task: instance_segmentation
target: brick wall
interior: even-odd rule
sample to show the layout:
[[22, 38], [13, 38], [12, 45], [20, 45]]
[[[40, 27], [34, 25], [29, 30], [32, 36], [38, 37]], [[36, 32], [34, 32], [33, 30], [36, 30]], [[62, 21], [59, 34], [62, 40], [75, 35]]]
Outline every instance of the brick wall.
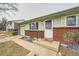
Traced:
[[44, 38], [44, 31], [40, 31], [34, 30], [26, 30], [25, 33], [26, 34], [24, 35], [31, 36], [38, 38]]
[[53, 40], [58, 41], [64, 42], [63, 41], [64, 37], [63, 39], [64, 35], [63, 34], [67, 32], [79, 32], [79, 27], [57, 27], [59, 28], [54, 28], [53, 31]]

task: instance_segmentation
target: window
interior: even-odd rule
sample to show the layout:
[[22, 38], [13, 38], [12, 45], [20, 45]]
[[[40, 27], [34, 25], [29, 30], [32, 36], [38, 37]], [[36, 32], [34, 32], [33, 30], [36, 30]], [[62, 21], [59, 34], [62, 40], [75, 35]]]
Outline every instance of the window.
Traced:
[[51, 29], [52, 25], [52, 24], [51, 20], [49, 20], [45, 22], [45, 28], [47, 29]]
[[77, 25], [79, 25], [79, 16], [78, 14], [77, 21]]
[[76, 16], [68, 16], [67, 19], [67, 26], [75, 26], [76, 24]]
[[77, 19], [77, 25], [79, 25], [79, 19]]
[[30, 29], [38, 29], [38, 23], [36, 22], [30, 24]]

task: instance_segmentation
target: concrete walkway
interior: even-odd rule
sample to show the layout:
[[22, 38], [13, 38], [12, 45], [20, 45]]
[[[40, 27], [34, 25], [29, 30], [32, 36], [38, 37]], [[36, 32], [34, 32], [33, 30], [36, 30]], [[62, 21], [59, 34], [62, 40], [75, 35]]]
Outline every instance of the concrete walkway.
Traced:
[[33, 43], [37, 43], [36, 44], [48, 49], [52, 50], [53, 51], [58, 52], [58, 50], [60, 42], [55, 41], [51, 42], [40, 40], [38, 41], [33, 41]]
[[15, 37], [8, 38], [10, 39], [16, 43], [20, 45], [34, 53], [35, 55], [42, 56], [55, 56], [56, 54], [56, 52], [48, 49], [40, 46], [36, 44], [26, 41], [25, 41], [21, 39], [20, 38], [19, 36], [15, 36]]

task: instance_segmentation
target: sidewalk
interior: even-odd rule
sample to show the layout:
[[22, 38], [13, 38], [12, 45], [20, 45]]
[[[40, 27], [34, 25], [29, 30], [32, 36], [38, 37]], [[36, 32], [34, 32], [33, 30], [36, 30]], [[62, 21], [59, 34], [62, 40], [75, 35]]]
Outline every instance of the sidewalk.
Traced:
[[35, 52], [33, 53], [39, 56], [55, 56], [56, 54], [57, 53], [46, 48], [40, 46], [36, 44], [26, 41], [20, 39], [16, 37], [12, 37], [11, 40], [18, 44], [31, 51], [31, 52]]

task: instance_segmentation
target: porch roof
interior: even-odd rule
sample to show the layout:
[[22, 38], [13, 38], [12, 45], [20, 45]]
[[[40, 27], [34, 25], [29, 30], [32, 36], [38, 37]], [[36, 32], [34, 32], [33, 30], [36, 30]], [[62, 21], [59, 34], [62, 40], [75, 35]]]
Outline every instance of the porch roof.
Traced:
[[49, 19], [51, 19], [63, 16], [75, 14], [79, 13], [79, 6], [65, 10], [54, 13], [47, 15], [39, 17], [25, 21], [20, 24], [23, 24], [30, 23], [30, 22], [43, 21]]

